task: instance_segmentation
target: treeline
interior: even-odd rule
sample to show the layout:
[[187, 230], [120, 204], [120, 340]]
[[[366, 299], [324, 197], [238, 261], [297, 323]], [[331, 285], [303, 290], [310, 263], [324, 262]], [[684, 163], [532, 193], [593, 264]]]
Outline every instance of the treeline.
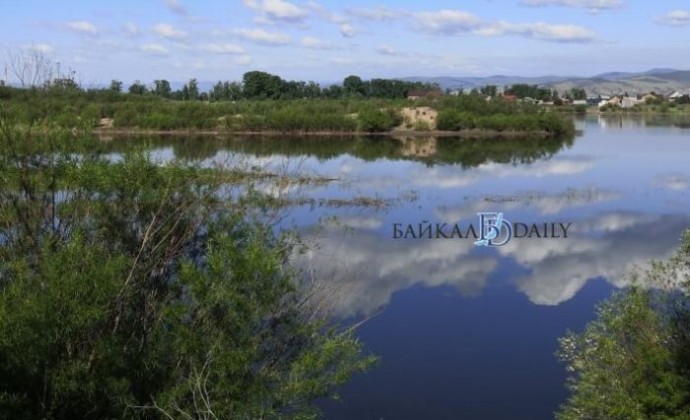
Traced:
[[[129, 87], [129, 93], [122, 93], [122, 84], [114, 81], [109, 88], [84, 90], [74, 83], [51, 83], [38, 88], [22, 89], [0, 85], [0, 97], [10, 114], [23, 124], [66, 127], [99, 126], [126, 129], [161, 130], [220, 130], [230, 132], [330, 132], [341, 133], [364, 132], [377, 133], [390, 131], [404, 123], [400, 110], [406, 107], [429, 107], [438, 112], [437, 129], [447, 131], [458, 131], [472, 129], [495, 131], [530, 131], [562, 134], [573, 131], [573, 124], [529, 103], [487, 98], [478, 92], [468, 94], [436, 96], [437, 91], [423, 89], [434, 87], [405, 82], [380, 79], [365, 81], [355, 76], [348, 76], [341, 86], [322, 89], [313, 83], [288, 82], [267, 73], [248, 72], [241, 85], [225, 82], [217, 84], [210, 100], [191, 100], [200, 98], [198, 83], [193, 79], [179, 91], [172, 91], [170, 82], [157, 79], [151, 89], [138, 82]], [[406, 98], [413, 87], [422, 89], [413, 91], [420, 99], [412, 101]], [[301, 94], [313, 95], [306, 101]], [[338, 94], [323, 93], [340, 89]], [[434, 92], [425, 97], [424, 92]]]
[[[197, 79], [191, 79], [179, 89], [173, 90], [170, 82], [162, 79], [154, 80], [150, 86], [138, 80], [133, 83], [125, 90], [123, 82], [114, 79], [107, 88], [83, 90], [71, 76], [45, 82], [41, 88], [57, 93], [61, 91], [89, 93], [100, 96], [110, 96], [124, 94], [139, 96], [156, 96], [167, 99], [185, 101], [224, 101], [281, 99], [285, 100], [309, 98], [326, 98], [331, 99], [354, 98], [404, 99], [413, 91], [424, 93], [441, 91], [437, 84], [376, 78], [369, 80], [364, 80], [358, 76], [353, 75], [346, 77], [341, 85], [336, 84], [324, 87], [313, 81], [292, 81], [284, 80], [280, 76], [260, 71], [251, 71], [244, 74], [241, 82], [219, 81], [208, 91], [201, 91]], [[2, 90], [0, 97], [12, 95], [12, 89], [8, 86], [0, 86]]]

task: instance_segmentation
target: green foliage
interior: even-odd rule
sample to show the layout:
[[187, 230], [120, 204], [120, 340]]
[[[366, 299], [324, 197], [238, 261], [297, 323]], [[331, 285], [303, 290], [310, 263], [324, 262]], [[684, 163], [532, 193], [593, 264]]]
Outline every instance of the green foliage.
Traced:
[[352, 75], [345, 78], [343, 82], [343, 88], [347, 94], [357, 96], [365, 96], [367, 92], [367, 86], [359, 76]]
[[118, 94], [122, 92], [122, 87], [123, 83], [121, 81], [117, 80], [112, 80], [110, 84], [109, 89], [113, 92]]
[[313, 318], [314, 309], [299, 276], [288, 263], [294, 242], [289, 236], [275, 234], [271, 226], [261, 221], [260, 196], [249, 192], [228, 195], [223, 173], [175, 162], [160, 166], [141, 151], [126, 152], [120, 162], [109, 161], [97, 141], [61, 130], [33, 133], [10, 123], [4, 114], [0, 122], [0, 303], [0, 413], [12, 419], [57, 418], [302, 418], [315, 412], [311, 402], [373, 363], [349, 330]]
[[487, 85], [480, 88], [480, 94], [492, 97], [496, 97], [497, 95], [497, 86], [495, 85]]
[[571, 88], [571, 89], [567, 96], [572, 100], [585, 100], [587, 99], [587, 95], [585, 89], [579, 88]]
[[500, 132], [509, 130], [513, 131], [532, 132], [544, 132], [556, 135], [567, 135], [573, 132], [572, 123], [551, 112], [537, 114], [515, 113], [497, 113], [489, 115], [479, 115], [466, 111], [461, 111], [454, 109], [446, 109], [439, 112], [437, 123], [437, 129], [447, 131], [456, 131], [476, 129]]
[[559, 97], [557, 91], [552, 91], [547, 88], [543, 88], [536, 85], [520, 84], [515, 84], [511, 86], [506, 88], [505, 93], [517, 96], [519, 98], [524, 98], [528, 97], [539, 100], [548, 101], [554, 100]]
[[166, 98], [170, 96], [171, 92], [171, 88], [170, 83], [166, 80], [155, 80], [154, 83], [154, 89], [153, 93], [156, 95]]
[[148, 91], [147, 87], [144, 84], [137, 80], [129, 86], [128, 91], [131, 95], [143, 95], [147, 93]]
[[[543, 118], [537, 106], [496, 100], [487, 101], [481, 94], [443, 97], [438, 99], [421, 99], [413, 103], [405, 99], [377, 99], [358, 97], [342, 99], [319, 99], [315, 89], [312, 99], [247, 100], [240, 97], [243, 93], [239, 85], [218, 82], [208, 98], [213, 102], [201, 100], [177, 101], [177, 97], [191, 99], [197, 89], [194, 79], [184, 86], [183, 91], [169, 93], [167, 81], [157, 79], [154, 94], [147, 94], [145, 86], [136, 83], [130, 87], [136, 93], [122, 95], [111, 89], [84, 91], [58, 90], [33, 90], [6, 88], [0, 91], [0, 95], [9, 96], [8, 110], [16, 114], [22, 124], [56, 125], [67, 128], [73, 128], [83, 121], [93, 125], [101, 118], [113, 118], [115, 127], [154, 130], [176, 130], [187, 129], [210, 130], [224, 129], [237, 132], [271, 131], [276, 132], [316, 132], [321, 131], [342, 132], [386, 132], [402, 124], [398, 110], [406, 106], [429, 106], [440, 111], [438, 129], [451, 130], [473, 128], [497, 131], [546, 131], [550, 133], [563, 133], [574, 130], [566, 118]], [[249, 77], [263, 80], [265, 75], [260, 74]], [[200, 94], [196, 99], [205, 99], [206, 95]], [[554, 125], [543, 126], [545, 121]], [[284, 92], [279, 95], [294, 95]], [[356, 80], [348, 83], [357, 85]]]
[[357, 119], [359, 126], [359, 131], [370, 133], [385, 132], [389, 131], [402, 123], [402, 117], [397, 111], [388, 109], [384, 110], [380, 109], [363, 109], [357, 114]]
[[[690, 265], [690, 231], [685, 234], [680, 250], [670, 262], [654, 263], [651, 269], [642, 275], [633, 277], [635, 286], [614, 296], [599, 307], [596, 318], [579, 334], [570, 333], [560, 340], [560, 357], [566, 364], [571, 376], [568, 383], [573, 395], [557, 415], [561, 419], [677, 419], [690, 417], [690, 311], [687, 292], [689, 287], [687, 269]], [[639, 284], [661, 288], [660, 290], [643, 290]]]

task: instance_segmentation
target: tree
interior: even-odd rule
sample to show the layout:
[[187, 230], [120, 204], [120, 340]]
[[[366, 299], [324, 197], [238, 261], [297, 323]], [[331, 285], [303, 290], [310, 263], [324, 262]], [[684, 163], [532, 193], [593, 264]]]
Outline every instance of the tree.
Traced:
[[185, 87], [187, 88], [186, 90], [186, 94], [185, 99], [190, 100], [198, 100], [200, 95], [199, 96], [199, 91], [198, 84], [196, 79], [190, 79], [190, 80]]
[[483, 86], [480, 90], [480, 93], [487, 96], [494, 97], [497, 95], [497, 86], [495, 85], [485, 85], [487, 86]]
[[587, 99], [587, 95], [585, 90], [580, 88], [571, 88], [570, 93], [570, 98], [574, 100], [585, 100]]
[[364, 83], [360, 77], [354, 75], [350, 75], [344, 79], [343, 83], [343, 87], [346, 93], [347, 94], [353, 96], [366, 96], [366, 88]]
[[154, 83], [154, 94], [155, 94], [162, 97], [167, 98], [170, 96], [171, 92], [171, 88], [170, 83], [166, 80], [155, 80]]
[[273, 75], [265, 72], [257, 71], [253, 71], [243, 74], [243, 90], [245, 98], [250, 99], [277, 99], [280, 94], [283, 81], [279, 76]]
[[[624, 419], [664, 419], [687, 418], [690, 412], [690, 308], [688, 294], [690, 287], [686, 274], [690, 264], [690, 230], [684, 234], [679, 251], [669, 262], [655, 262], [651, 269], [641, 275], [633, 273], [633, 287], [617, 294], [599, 307], [596, 317], [581, 334], [569, 334], [560, 340], [560, 356], [571, 374], [568, 383], [573, 394], [558, 414], [559, 419]], [[642, 285], [659, 289], [642, 289]]]
[[70, 71], [66, 74], [62, 74], [58, 73], [58, 76], [47, 83], [46, 87], [53, 89], [64, 90], [69, 90], [76, 91], [82, 89], [76, 80], [76, 71]]
[[130, 94], [135, 95], [143, 95], [147, 93], [148, 91], [147, 87], [142, 83], [138, 80], [137, 80], [129, 86], [128, 90]]
[[319, 318], [308, 289], [288, 262], [294, 243], [290, 236], [278, 235], [261, 217], [262, 196], [251, 193], [224, 196], [231, 171], [219, 172], [174, 161], [161, 166], [142, 152], [123, 153], [122, 161], [113, 162], [91, 134], [52, 131], [32, 133], [0, 115], [0, 282], [0, 411], [4, 417], [18, 419], [53, 418], [304, 418], [314, 412], [311, 402], [371, 363], [350, 331]]
[[677, 101], [674, 101], [678, 104], [690, 104], [690, 95], [686, 94], [675, 100]]
[[116, 80], [112, 80], [110, 84], [109, 90], [116, 93], [121, 93], [122, 91], [122, 87], [123, 83], [120, 81]]
[[21, 87], [42, 87], [49, 83], [55, 73], [55, 66], [49, 58], [43, 53], [36, 49], [31, 49], [20, 53], [8, 53], [9, 67], [12, 73], [19, 83]]

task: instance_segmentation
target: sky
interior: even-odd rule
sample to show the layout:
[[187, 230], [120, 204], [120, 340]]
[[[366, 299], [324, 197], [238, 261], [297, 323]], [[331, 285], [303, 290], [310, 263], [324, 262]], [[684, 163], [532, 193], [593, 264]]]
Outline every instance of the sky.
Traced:
[[690, 0], [483, 0], [465, 1], [353, 0], [345, 2], [322, 0], [129, 0], [108, 1], [84, 0], [0, 0], [0, 60], [4, 70], [0, 78], [12, 79], [10, 58], [37, 50], [63, 70], [74, 70], [81, 85], [98, 85], [114, 79], [128, 83], [138, 79], [149, 84], [155, 79], [184, 81], [195, 78], [201, 81], [239, 80], [246, 71], [259, 70], [277, 74], [286, 79], [336, 83], [352, 73], [365, 78], [381, 77], [518, 75], [523, 76], [559, 75], [588, 76], [611, 71], [643, 71], [655, 68], [690, 69]]

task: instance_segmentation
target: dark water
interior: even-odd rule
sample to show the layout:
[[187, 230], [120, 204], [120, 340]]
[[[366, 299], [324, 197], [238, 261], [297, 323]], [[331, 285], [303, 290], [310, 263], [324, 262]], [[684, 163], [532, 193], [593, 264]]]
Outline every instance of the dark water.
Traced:
[[[371, 351], [381, 356], [381, 363], [340, 389], [342, 400], [320, 403], [328, 419], [549, 419], [567, 396], [564, 367], [556, 360], [557, 339], [569, 329], [579, 331], [594, 315], [594, 306], [616, 289], [629, 283], [626, 272], [672, 254], [682, 230], [690, 226], [690, 132], [681, 121], [590, 117], [577, 122], [583, 134], [573, 139], [542, 140], [368, 139], [229, 140], [215, 143], [166, 139], [155, 145], [160, 153], [222, 161], [238, 161], [268, 169], [334, 178], [338, 181], [292, 189], [265, 185], [265, 191], [280, 196], [299, 196], [312, 201], [289, 212], [282, 223], [300, 228], [314, 247], [302, 261], [322, 284], [320, 297], [337, 317], [364, 321], [357, 333]], [[394, 239], [394, 224], [478, 223], [477, 212], [502, 212], [510, 222], [539, 223], [559, 222], [572, 223], [568, 238], [515, 238], [503, 247], [475, 247], [473, 239]], [[360, 197], [377, 197], [379, 206], [323, 205], [325, 199], [349, 200]]]

